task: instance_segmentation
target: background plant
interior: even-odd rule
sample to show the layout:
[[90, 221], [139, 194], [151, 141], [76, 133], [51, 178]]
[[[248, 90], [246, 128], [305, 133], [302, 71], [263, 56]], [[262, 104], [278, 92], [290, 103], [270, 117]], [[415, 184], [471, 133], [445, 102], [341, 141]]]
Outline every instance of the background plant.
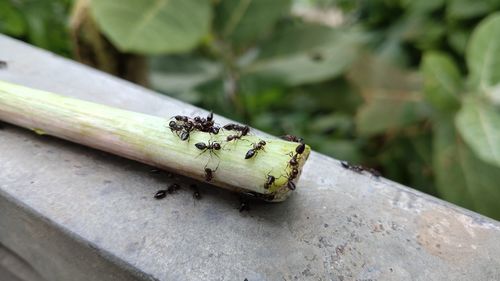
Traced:
[[[69, 1], [37, 1], [44, 13], [25, 13], [22, 5], [28, 5], [30, 1], [4, 0], [0, 5], [0, 31], [62, 54], [69, 54], [70, 46], [98, 58], [90, 61], [77, 55], [84, 62], [139, 83], [144, 83], [141, 75], [130, 75], [130, 68], [143, 73], [146, 68], [136, 66], [137, 59], [147, 59], [149, 63], [149, 86], [164, 93], [252, 125], [273, 134], [291, 133], [303, 136], [316, 150], [333, 156], [377, 168], [387, 177], [498, 219], [500, 214], [497, 204], [500, 198], [500, 35], [500, 30], [499, 1], [437, 0], [360, 0], [356, 1], [334, 0], [213, 0], [149, 0], [145, 1], [79, 0], [74, 5], [85, 7], [86, 17], [75, 11], [71, 19], [80, 18], [77, 33], [73, 24], [70, 34], [66, 29]], [[38, 35], [44, 39], [54, 35], [62, 40], [51, 40], [49, 45], [28, 35], [39, 33], [29, 25], [19, 29], [19, 20], [36, 21], [32, 18], [54, 25], [54, 34]], [[116, 61], [128, 62], [124, 71], [109, 65]]]

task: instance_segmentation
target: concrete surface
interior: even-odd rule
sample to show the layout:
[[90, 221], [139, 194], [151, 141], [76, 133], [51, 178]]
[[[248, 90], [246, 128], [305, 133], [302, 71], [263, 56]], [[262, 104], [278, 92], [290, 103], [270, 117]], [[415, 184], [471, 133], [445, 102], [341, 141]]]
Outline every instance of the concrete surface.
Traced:
[[[234, 194], [208, 186], [202, 187], [203, 200], [194, 200], [187, 179], [150, 174], [147, 166], [47, 136], [38, 136], [24, 129], [8, 125], [0, 132], [0, 242], [28, 262], [45, 280], [245, 280], [440, 280], [500, 280], [500, 223], [387, 180], [357, 174], [342, 168], [337, 160], [315, 153], [311, 155], [295, 193], [287, 202], [275, 204], [254, 203], [250, 212], [238, 212], [238, 200]], [[199, 109], [0, 35], [0, 60], [7, 61], [9, 67], [0, 70], [0, 79], [57, 93], [159, 116], [201, 113]], [[159, 201], [152, 198], [157, 190], [172, 182], [179, 182], [184, 187], [178, 194]]]

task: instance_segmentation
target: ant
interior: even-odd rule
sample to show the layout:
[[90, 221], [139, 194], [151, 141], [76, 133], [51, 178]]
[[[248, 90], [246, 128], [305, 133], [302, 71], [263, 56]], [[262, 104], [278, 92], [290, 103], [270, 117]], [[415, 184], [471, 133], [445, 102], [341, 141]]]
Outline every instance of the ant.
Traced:
[[291, 135], [283, 135], [285, 136], [281, 136], [281, 140], [282, 139], [293, 142], [302, 143], [304, 142], [303, 138]]
[[189, 118], [186, 116], [176, 115], [178, 116], [174, 116], [174, 119], [178, 120], [176, 121], [188, 122]]
[[289, 165], [293, 166], [297, 166], [298, 165], [297, 154], [296, 154], [290, 159], [289, 164]]
[[205, 170], [205, 181], [210, 182], [214, 177], [215, 171], [216, 173], [217, 168], [214, 170], [213, 170], [210, 168], [205, 167], [204, 172]]
[[294, 182], [293, 181], [297, 176], [299, 172], [297, 168], [294, 167], [289, 174], [288, 173], [286, 177], [287, 179], [287, 188], [288, 188], [293, 191], [294, 190], [296, 189], [296, 186]]
[[245, 159], [249, 159], [251, 158], [258, 153], [259, 150], [264, 150], [264, 146], [266, 145], [266, 142], [262, 140], [261, 140], [257, 143], [253, 144], [253, 148], [247, 151], [246, 156], [245, 154]]
[[194, 184], [193, 185], [192, 183], [191, 188], [193, 188], [194, 192], [193, 193], [193, 198], [197, 200], [201, 200], [202, 197], [200, 192], [199, 191], [198, 187]]
[[216, 142], [211, 142], [213, 143], [208, 142], [208, 145], [202, 142], [198, 142], [200, 143], [196, 143], [195, 145], [198, 149], [203, 150], [209, 149], [210, 150], [219, 150], [221, 149], [221, 145], [220, 144]]
[[155, 199], [159, 200], [165, 198], [167, 194], [167, 190], [159, 190], [154, 196]]
[[300, 143], [296, 148], [295, 150], [297, 154], [302, 154], [304, 152], [305, 148], [305, 143]]
[[228, 130], [238, 131], [240, 132], [240, 136], [245, 136], [249, 133], [250, 129], [247, 125], [243, 126], [236, 124], [230, 123], [223, 126], [223, 129]]
[[378, 171], [372, 168], [366, 168], [360, 165], [353, 165], [349, 163], [346, 161], [341, 161], [341, 164], [343, 168], [351, 170], [357, 173], [361, 173], [364, 171], [368, 172], [369, 173], [376, 178], [379, 178], [381, 175], [382, 174]]
[[240, 213], [244, 211], [250, 211], [249, 201], [247, 199], [241, 198], [240, 199], [240, 204], [239, 211]]
[[183, 141], [184, 141], [188, 140], [190, 136], [190, 132], [186, 130], [183, 130], [180, 135], [180, 139]]
[[174, 193], [181, 188], [180, 187], [178, 184], [172, 184], [174, 185], [170, 185], [167, 189], [166, 191], [170, 194]]
[[229, 142], [233, 140], [240, 139], [241, 139], [242, 136], [240, 135], [228, 135], [226, 139], [227, 142]]
[[218, 155], [214, 152], [217, 151], [221, 149], [221, 147], [220, 143], [213, 141], [215, 142], [210, 142], [209, 140], [208, 144], [201, 142], [195, 144], [196, 148], [197, 148], [202, 151], [200, 155], [206, 151], [207, 150], [211, 151], [210, 152], [211, 154], [213, 151], [216, 156]]
[[276, 179], [274, 176], [268, 174], [267, 177], [266, 183], [264, 184], [264, 188], [267, 189], [269, 189], [274, 183]]

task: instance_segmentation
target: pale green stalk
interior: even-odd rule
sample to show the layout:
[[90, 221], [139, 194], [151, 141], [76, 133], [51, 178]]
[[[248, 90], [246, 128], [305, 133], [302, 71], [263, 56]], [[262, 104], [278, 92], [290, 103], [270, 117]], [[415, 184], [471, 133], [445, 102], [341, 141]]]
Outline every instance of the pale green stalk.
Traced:
[[[292, 156], [288, 155], [296, 149], [297, 143], [274, 139], [266, 139], [265, 151], [259, 151], [257, 155], [250, 159], [244, 159], [245, 154], [260, 137], [250, 135], [229, 143], [225, 143], [226, 136], [235, 132], [221, 130], [218, 135], [199, 132], [193, 132], [189, 141], [181, 141], [177, 135], [168, 128], [169, 117], [163, 118], [119, 109], [8, 83], [0, 81], [0, 120], [30, 129], [40, 134], [47, 134], [82, 144], [203, 181], [205, 177], [205, 166], [215, 170], [214, 179], [209, 183], [240, 192], [254, 192], [260, 194], [269, 201], [282, 201], [291, 193], [287, 187], [287, 176], [292, 168], [287, 164]], [[223, 149], [214, 154], [207, 151], [200, 154], [200, 150], [195, 147], [194, 143], [216, 141], [222, 143]], [[307, 145], [305, 151], [299, 159], [299, 172], [311, 150]], [[277, 178], [275, 182], [269, 189], [263, 188], [269, 174]]]

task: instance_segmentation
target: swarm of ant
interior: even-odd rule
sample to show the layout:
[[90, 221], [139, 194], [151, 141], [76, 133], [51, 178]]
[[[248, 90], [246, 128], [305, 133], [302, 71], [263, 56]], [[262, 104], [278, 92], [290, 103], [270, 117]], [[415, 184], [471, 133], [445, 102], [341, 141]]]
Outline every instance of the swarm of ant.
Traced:
[[[249, 126], [230, 123], [221, 127], [215, 123], [213, 114], [211, 111], [206, 118], [198, 116], [191, 117], [180, 115], [173, 116], [168, 124], [170, 131], [177, 136], [180, 140], [189, 142], [190, 136], [196, 132], [206, 133], [216, 135], [222, 130], [235, 132], [228, 135], [225, 139], [226, 144], [240, 140], [251, 132]], [[286, 135], [281, 138], [288, 141], [299, 143], [294, 151], [290, 152], [290, 158], [288, 165], [291, 169], [289, 173], [276, 177], [270, 174], [266, 175], [265, 181], [263, 184], [264, 189], [270, 189], [275, 183], [276, 179], [283, 177], [287, 179], [286, 184], [286, 188], [294, 191], [296, 187], [294, 181], [297, 177], [299, 173], [299, 160], [301, 155], [305, 149], [305, 144], [302, 138], [290, 135]], [[212, 154], [218, 157], [217, 153], [225, 146], [219, 141], [210, 141], [206, 142], [199, 142], [193, 145], [201, 151], [200, 155], [208, 151], [212, 156]], [[254, 159], [261, 152], [265, 152], [265, 147], [267, 143], [263, 140], [261, 140], [251, 144], [251, 146], [244, 156], [244, 159], [249, 160]], [[215, 168], [208, 167], [208, 162], [204, 168], [204, 178], [207, 183], [212, 181], [219, 166]], [[261, 194], [250, 192], [253, 197], [260, 198], [267, 200], [274, 200], [274, 194]], [[167, 196], [167, 194], [174, 193], [169, 189], [158, 191], [154, 198], [161, 199]], [[201, 199], [201, 195], [196, 187], [193, 196], [196, 199]], [[248, 204], [246, 203], [240, 207], [240, 211], [248, 210]]]

